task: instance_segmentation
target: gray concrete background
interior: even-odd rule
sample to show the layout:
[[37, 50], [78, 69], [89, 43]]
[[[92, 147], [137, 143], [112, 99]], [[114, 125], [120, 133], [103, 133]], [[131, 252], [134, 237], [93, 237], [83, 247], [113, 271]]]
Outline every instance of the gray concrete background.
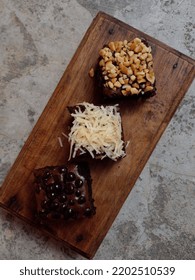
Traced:
[[[93, 18], [100, 9], [143, 31], [195, 59], [195, 24], [194, 20], [195, 10], [194, 2], [189, 0], [164, 0], [158, 1], [124, 0], [120, 1], [88, 0], [38, 0], [0, 0], [0, 122], [1, 126], [0, 135], [0, 177], [1, 183], [4, 178], [54, 90], [66, 67]], [[195, 83], [193, 83], [171, 121], [116, 219], [96, 254], [94, 259], [195, 259], [195, 145]], [[54, 241], [42, 235], [36, 230], [1, 210], [0, 215], [0, 259], [83, 259], [80, 255], [66, 249]]]

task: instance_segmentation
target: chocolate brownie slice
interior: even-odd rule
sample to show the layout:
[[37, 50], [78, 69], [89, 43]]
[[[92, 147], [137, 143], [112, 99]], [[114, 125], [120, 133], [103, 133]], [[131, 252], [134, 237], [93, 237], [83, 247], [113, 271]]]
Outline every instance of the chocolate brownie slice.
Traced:
[[97, 66], [96, 76], [99, 82], [103, 89], [103, 94], [107, 97], [111, 98], [116, 97], [135, 96], [150, 97], [156, 95], [155, 78], [153, 67], [153, 59], [151, 47], [148, 45], [147, 41], [136, 37], [133, 41], [128, 42], [127, 40], [121, 41], [111, 42], [99, 51], [100, 58], [98, 68]]
[[77, 219], [85, 217], [92, 217], [95, 213], [94, 200], [92, 197], [92, 186], [91, 188], [92, 181], [87, 163], [82, 162], [82, 163], [73, 164], [69, 164], [65, 166], [49, 166], [42, 168], [34, 170], [35, 181], [36, 189], [36, 194], [38, 217], [42, 219], [49, 218], [53, 219], [62, 218], [66, 220], [71, 219]]
[[109, 158], [115, 161], [125, 156], [125, 144], [123, 140], [123, 132], [122, 127], [121, 118], [118, 105], [110, 106], [97, 106], [86, 102], [84, 102], [72, 107], [68, 107], [70, 113], [72, 117], [72, 123], [70, 131], [68, 137], [70, 144], [70, 154], [69, 159], [72, 159], [88, 155], [92, 158], [97, 159]]

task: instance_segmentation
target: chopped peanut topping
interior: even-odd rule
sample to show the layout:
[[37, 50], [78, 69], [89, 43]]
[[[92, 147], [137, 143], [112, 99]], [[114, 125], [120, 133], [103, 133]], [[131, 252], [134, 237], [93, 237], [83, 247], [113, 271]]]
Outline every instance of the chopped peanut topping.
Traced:
[[107, 87], [114, 91], [120, 90], [121, 94], [125, 96], [130, 95], [149, 92], [155, 93], [155, 77], [153, 69], [153, 59], [150, 46], [148, 47], [140, 38], [136, 38], [132, 41], [128, 42], [127, 40], [121, 41], [110, 42], [106, 47], [102, 48], [99, 52], [100, 57], [99, 66], [105, 82], [103, 87]]
[[92, 67], [89, 72], [89, 76], [92, 77], [94, 77], [94, 69]]

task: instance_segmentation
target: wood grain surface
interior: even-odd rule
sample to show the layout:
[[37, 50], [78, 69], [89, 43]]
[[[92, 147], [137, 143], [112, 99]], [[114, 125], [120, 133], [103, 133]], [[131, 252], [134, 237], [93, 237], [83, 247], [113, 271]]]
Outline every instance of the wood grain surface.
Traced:
[[[23, 147], [0, 189], [0, 205], [11, 213], [31, 224], [38, 227], [41, 231], [62, 242], [66, 246], [75, 250], [87, 258], [93, 257], [127, 197], [166, 127], [193, 80], [195, 72], [194, 61], [188, 57], [151, 37], [106, 14], [99, 12], [86, 33], [77, 50], [44, 110]], [[130, 141], [126, 151], [128, 156], [116, 162], [106, 159], [102, 160], [90, 161], [91, 173], [93, 180], [93, 194], [97, 211], [96, 215], [90, 219], [58, 223], [53, 223], [43, 226], [38, 225], [34, 218], [36, 211], [35, 195], [33, 185], [33, 169], [51, 165], [66, 164], [69, 153], [69, 143], [60, 133], [68, 133], [68, 127], [70, 120], [67, 107], [85, 101], [101, 104], [102, 100], [100, 92], [96, 86], [95, 80], [89, 77], [88, 73], [91, 67], [95, 67], [98, 59], [98, 51], [104, 44], [114, 40], [130, 40], [136, 37], [141, 37], [147, 39], [152, 48], [154, 60], [154, 68], [156, 75], [157, 96], [145, 100], [133, 100], [129, 99], [119, 102], [121, 110], [125, 141]], [[62, 137], [63, 147], [58, 144], [58, 136]]]

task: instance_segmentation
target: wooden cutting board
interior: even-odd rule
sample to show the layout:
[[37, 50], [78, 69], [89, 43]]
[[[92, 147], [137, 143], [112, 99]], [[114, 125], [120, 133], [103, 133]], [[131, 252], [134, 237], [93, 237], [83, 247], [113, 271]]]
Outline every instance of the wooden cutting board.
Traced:
[[[132, 27], [110, 16], [100, 12], [93, 21], [86, 33], [70, 63], [64, 73], [52, 96], [9, 172], [0, 190], [0, 205], [14, 215], [37, 227], [43, 232], [60, 241], [66, 246], [75, 250], [87, 258], [93, 257], [131, 190], [158, 141], [190, 85], [194, 77], [195, 72], [194, 61], [188, 57]], [[41, 226], [35, 222], [34, 217], [36, 210], [35, 196], [33, 186], [33, 169], [49, 165], [65, 164], [69, 154], [69, 145], [67, 141], [60, 133], [67, 133], [70, 120], [66, 105], [74, 105], [79, 102], [88, 101], [96, 104], [101, 102], [101, 97], [93, 79], [89, 77], [88, 73], [91, 67], [95, 67], [97, 62], [99, 49], [109, 41], [126, 39], [130, 40], [136, 37], [141, 37], [146, 39], [152, 47], [154, 60], [154, 68], [156, 75], [158, 95], [146, 100], [127, 100], [120, 102], [125, 141], [130, 141], [126, 151], [128, 156], [117, 162], [107, 160], [91, 161], [90, 164], [93, 181], [93, 194], [97, 211], [96, 215], [92, 218], [76, 222], [64, 222], [53, 225]], [[63, 148], [58, 144], [58, 136], [63, 140]]]

